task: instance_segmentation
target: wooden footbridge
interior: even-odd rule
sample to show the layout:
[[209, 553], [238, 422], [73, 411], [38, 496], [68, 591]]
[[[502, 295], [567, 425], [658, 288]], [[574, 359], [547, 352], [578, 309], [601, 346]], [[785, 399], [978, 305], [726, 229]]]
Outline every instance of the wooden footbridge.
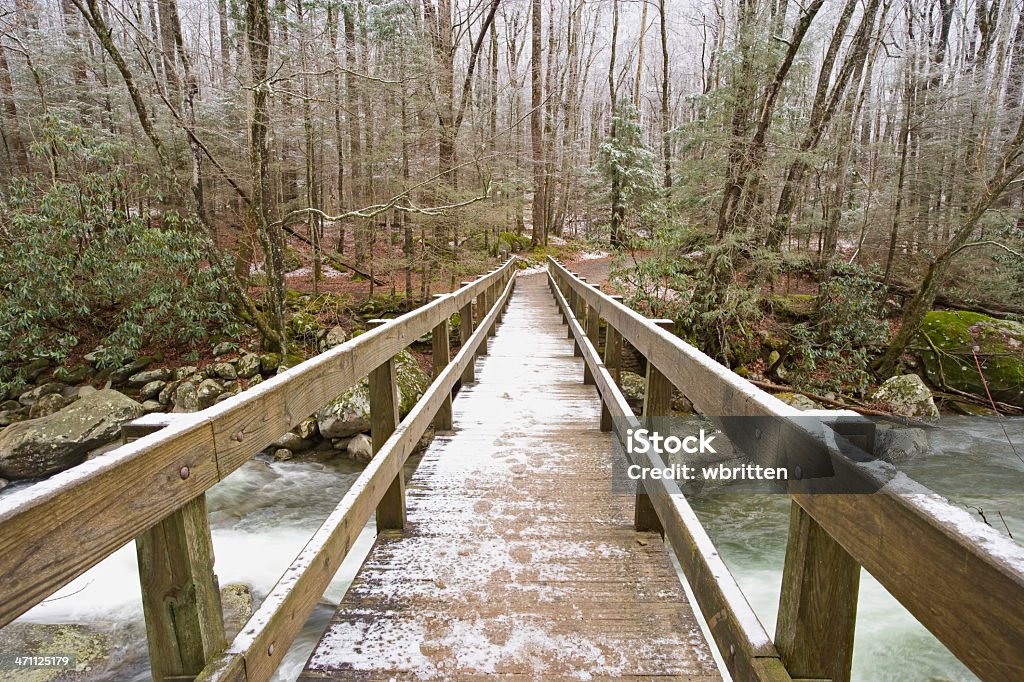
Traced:
[[[802, 414], [758, 389], [550, 259], [547, 273], [518, 277], [514, 259], [485, 276], [205, 411], [144, 421], [126, 430], [127, 445], [3, 499], [0, 509], [0, 626], [5, 625], [130, 541], [136, 542], [154, 680], [269, 680], [370, 517], [375, 515], [378, 539], [310, 658], [300, 679], [624, 679], [849, 680], [860, 569], [867, 570], [982, 680], [1018, 680], [1024, 677], [1024, 548], [870, 456], [874, 436], [868, 422], [818, 412], [816, 425], [782, 419]], [[638, 496], [615, 494], [611, 481], [612, 442], [647, 417], [669, 414], [672, 390], [682, 391], [702, 414], [772, 419], [735, 438], [754, 461], [773, 462], [792, 442], [826, 462], [860, 494], [822, 493], [814, 480], [791, 481], [792, 507], [781, 598], [773, 639], [758, 620], [685, 498], [672, 481], [650, 480]], [[204, 492], [336, 396], [368, 375], [375, 457], [232, 642], [225, 641]], [[411, 412], [399, 422], [393, 357], [432, 330], [435, 380]], [[616, 384], [627, 342], [647, 359], [644, 414], [634, 416]], [[437, 433], [408, 483], [403, 465], [431, 425]], [[459, 346], [452, 358], [449, 322], [457, 313]], [[663, 467], [658, 455], [638, 455], [638, 465]]]

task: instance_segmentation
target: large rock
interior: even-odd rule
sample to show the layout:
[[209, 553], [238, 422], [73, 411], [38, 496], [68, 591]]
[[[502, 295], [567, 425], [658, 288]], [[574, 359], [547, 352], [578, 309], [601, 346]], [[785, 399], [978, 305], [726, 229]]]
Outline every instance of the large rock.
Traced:
[[118, 436], [121, 425], [142, 415], [144, 410], [139, 403], [116, 391], [110, 389], [97, 391], [50, 415], [13, 424], [0, 433], [0, 476], [10, 479], [28, 478], [51, 475], [81, 463], [89, 451]]
[[894, 414], [910, 417], [939, 417], [939, 412], [935, 404], [930, 391], [921, 378], [916, 373], [888, 378], [872, 396], [873, 400], [886, 404]]
[[213, 371], [216, 377], [227, 381], [236, 380], [238, 377], [237, 370], [233, 364], [226, 362], [223, 362], [213, 365]]
[[328, 331], [324, 340], [324, 345], [326, 349], [333, 348], [346, 342], [348, 337], [344, 329], [339, 326], [334, 326]]
[[897, 427], [887, 424], [876, 424], [875, 441], [875, 453], [883, 460], [896, 464], [902, 463], [918, 456], [931, 453], [931, 449], [927, 433], [922, 429]]
[[140, 388], [139, 395], [140, 400], [144, 401], [157, 398], [163, 389], [167, 386], [167, 382], [164, 380], [154, 380], [147, 383]]
[[73, 402], [73, 398], [66, 398], [58, 393], [52, 393], [44, 396], [31, 406], [29, 413], [29, 417], [34, 419], [50, 415], [57, 412]]
[[[996, 401], [1024, 408], [1024, 324], [966, 311], [932, 311], [927, 314], [919, 332], [919, 353], [929, 380], [933, 385], [963, 391], [987, 400], [986, 387]], [[984, 376], [983, 382], [972, 352], [974, 348]]]
[[631, 371], [621, 371], [619, 379], [619, 385], [623, 395], [635, 412], [642, 407], [646, 390], [646, 381], [643, 377], [636, 373]]
[[[316, 413], [320, 434], [325, 438], [344, 438], [369, 430], [370, 426], [369, 393], [369, 380], [365, 378]], [[400, 414], [407, 414], [422, 395], [429, 383], [429, 378], [408, 351], [403, 351], [396, 356], [396, 381], [399, 393]]]
[[197, 391], [197, 404], [199, 409], [204, 409], [215, 404], [217, 400], [225, 391], [222, 385], [214, 379], [205, 379], [199, 385]]
[[178, 385], [175, 391], [173, 399], [174, 405], [172, 413], [188, 413], [197, 411], [199, 408], [199, 401], [196, 387], [193, 383], [186, 381]]
[[220, 592], [224, 623], [226, 637], [229, 642], [238, 634], [254, 612], [254, 600], [250, 587], [244, 584], [232, 583], [223, 587]]
[[22, 393], [18, 399], [19, 403], [25, 406], [32, 406], [43, 397], [47, 395], [60, 393], [65, 388], [64, 384], [57, 382], [48, 382]]
[[346, 452], [349, 458], [362, 463], [367, 463], [373, 458], [372, 443], [370, 438], [363, 434], [358, 434], [349, 441], [346, 447]]
[[166, 381], [172, 378], [173, 374], [172, 370], [168, 368], [159, 368], [148, 370], [137, 373], [129, 377], [127, 381], [128, 385], [132, 387], [141, 387], [155, 381]]
[[237, 373], [238, 377], [247, 379], [256, 375], [260, 372], [261, 364], [259, 355], [248, 353], [240, 358], [237, 363]]
[[823, 407], [806, 396], [798, 393], [785, 392], [776, 394], [775, 397], [785, 403], [800, 410], [813, 410], [820, 409]]
[[107, 667], [113, 647], [108, 635], [88, 625], [70, 624], [45, 624], [22, 622], [15, 622], [0, 630], [0, 652], [7, 654], [21, 653], [33, 655], [55, 654], [68, 655], [74, 659], [74, 664], [69, 667], [34, 668], [16, 672], [8, 667], [0, 670], [0, 680], [20, 680], [38, 682], [97, 679], [97, 673]]

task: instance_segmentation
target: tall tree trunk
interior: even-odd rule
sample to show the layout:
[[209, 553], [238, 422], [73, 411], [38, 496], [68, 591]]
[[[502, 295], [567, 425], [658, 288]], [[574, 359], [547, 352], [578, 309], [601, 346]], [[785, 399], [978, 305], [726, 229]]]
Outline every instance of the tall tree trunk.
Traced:
[[671, 163], [671, 147], [670, 132], [671, 128], [670, 113], [670, 67], [669, 50], [667, 40], [666, 0], [659, 0], [659, 17], [662, 54], [661, 127], [663, 171], [663, 186], [668, 191], [672, 186]]
[[[611, 120], [609, 137], [613, 142], [616, 138], [617, 132], [616, 128], [617, 112], [615, 75], [617, 42], [619, 23], [619, 0], [613, 0], [613, 16], [611, 42], [608, 75]], [[611, 207], [610, 242], [614, 248], [623, 245], [623, 238], [621, 233], [625, 207], [621, 198], [620, 179], [617, 171], [617, 167], [613, 166], [611, 182]]]
[[0, 46], [0, 93], [3, 97], [3, 106], [5, 115], [9, 122], [6, 135], [9, 149], [13, 158], [13, 166], [19, 172], [24, 173], [28, 171], [28, 158], [21, 134], [19, 117], [16, 104], [13, 85], [7, 60], [5, 47]]
[[269, 159], [270, 155], [269, 142], [270, 111], [268, 73], [270, 42], [270, 25], [267, 0], [245, 0], [247, 45], [249, 54], [251, 81], [251, 107], [249, 156], [252, 182], [251, 200], [247, 219], [260, 239], [263, 248], [265, 268], [268, 280], [267, 293], [267, 306], [271, 326], [278, 335], [274, 350], [284, 353], [288, 351], [284, 323], [284, 268], [283, 263], [284, 241], [280, 225], [272, 225], [270, 219], [273, 196], [270, 180]]
[[230, 76], [231, 64], [231, 54], [230, 37], [228, 25], [228, 10], [226, 0], [217, 0], [219, 27], [219, 42], [221, 61], [221, 81], [223, 85], [227, 85]]
[[531, 113], [530, 120], [534, 189], [532, 205], [532, 218], [533, 222], [531, 243], [535, 246], [543, 244], [546, 224], [545, 214], [546, 202], [545, 197], [544, 148], [542, 124], [542, 94], [543, 90], [542, 73], [542, 51], [541, 47], [542, 33], [541, 0], [531, 0], [531, 24], [532, 28], [531, 47]]

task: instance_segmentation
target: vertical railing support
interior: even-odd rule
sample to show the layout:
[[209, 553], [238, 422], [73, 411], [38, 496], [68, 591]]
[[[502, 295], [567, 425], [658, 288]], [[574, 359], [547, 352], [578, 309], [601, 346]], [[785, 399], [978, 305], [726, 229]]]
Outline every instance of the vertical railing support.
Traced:
[[[792, 678], [826, 678], [838, 682], [849, 682], [851, 673], [861, 566], [795, 501], [791, 504], [789, 535], [787, 543], [775, 639], [777, 649]], [[830, 428], [868, 452], [874, 454], [874, 424], [852, 412], [817, 413]]]
[[776, 647], [791, 677], [829, 679], [835, 682], [848, 682], [851, 678], [851, 671], [860, 575], [860, 566], [813, 518], [794, 501], [791, 505], [790, 523], [775, 638]]
[[[200, 494], [135, 539], [152, 678], [158, 681], [193, 678], [222, 650], [226, 642], [218, 580], [213, 570], [214, 558], [205, 494]], [[123, 428], [122, 440], [127, 443], [157, 430], [169, 423], [165, 415], [153, 415]], [[189, 476], [189, 468], [183, 467], [179, 474], [183, 479]]]
[[[473, 301], [471, 300], [464, 305], [460, 311], [460, 323], [459, 327], [460, 335], [460, 343], [464, 346], [469, 340], [473, 332], [474, 325], [473, 318]], [[463, 385], [471, 383], [475, 383], [475, 362], [469, 362], [461, 377], [461, 381]], [[470, 283], [462, 282], [463, 287]]]
[[[450, 343], [449, 318], [445, 318], [442, 322], [434, 327], [432, 333], [432, 377], [436, 380], [445, 370], [451, 359]], [[452, 430], [452, 398], [450, 390], [444, 401], [439, 408], [433, 419], [433, 427], [438, 430]], [[444, 298], [449, 294], [435, 295], [436, 298]]]
[[[375, 455], [397, 427], [399, 415], [399, 399], [396, 378], [396, 366], [393, 356], [369, 373], [369, 392], [372, 450]], [[406, 512], [404, 471], [400, 470], [395, 477], [376, 508], [376, 523], [378, 532], [389, 530], [400, 530], [404, 528]], [[391, 320], [368, 320], [369, 326], [381, 326]]]
[[[610, 323], [606, 323], [606, 330], [603, 360], [616, 385], [620, 384], [621, 352], [621, 335]], [[611, 431], [613, 427], [612, 418], [605, 401], [602, 399], [601, 414], [601, 431]], [[610, 296], [613, 300], [621, 301], [622, 297], [618, 295]]]
[[[655, 366], [651, 358], [647, 358], [647, 373], [642, 415], [644, 424], [648, 429], [653, 428], [653, 418], [671, 415], [672, 384]], [[663, 532], [662, 525], [644, 488], [642, 482], [638, 482], [634, 521], [636, 530]], [[663, 329], [670, 329], [673, 324], [672, 320], [648, 320]]]
[[[600, 324], [600, 317], [598, 314], [597, 309], [589, 304], [585, 304], [586, 318], [586, 333], [589, 341], [596, 350], [599, 344]], [[592, 370], [588, 363], [584, 362], [584, 376], [583, 380], [585, 385], [592, 385], [596, 384]], [[599, 286], [595, 284], [594, 288], [599, 290]]]

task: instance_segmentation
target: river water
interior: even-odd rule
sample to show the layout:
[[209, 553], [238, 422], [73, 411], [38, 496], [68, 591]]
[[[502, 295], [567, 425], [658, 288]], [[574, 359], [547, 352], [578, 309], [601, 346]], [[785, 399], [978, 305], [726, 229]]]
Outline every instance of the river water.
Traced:
[[[272, 462], [255, 458], [207, 493], [219, 583], [249, 584], [258, 599], [264, 596], [357, 477], [362, 468], [346, 460]], [[934, 452], [900, 465], [904, 471], [960, 504], [981, 508], [990, 523], [1024, 538], [1024, 462], [1009, 455], [1001, 425], [991, 420], [973, 419], [954, 430], [928, 433]], [[790, 502], [785, 495], [763, 494], [711, 494], [691, 502], [770, 635], [775, 627]], [[121, 647], [105, 669], [95, 671], [92, 680], [149, 680], [134, 546], [130, 543], [21, 618], [26, 621], [45, 623], [90, 623], [109, 634]], [[864, 573], [860, 593], [854, 661], [854, 679], [866, 681], [976, 680], [870, 576]], [[294, 680], [373, 541], [372, 518], [300, 637], [287, 656], [275, 679]], [[1024, 423], [1018, 421], [1010, 434], [1020, 453]]]

